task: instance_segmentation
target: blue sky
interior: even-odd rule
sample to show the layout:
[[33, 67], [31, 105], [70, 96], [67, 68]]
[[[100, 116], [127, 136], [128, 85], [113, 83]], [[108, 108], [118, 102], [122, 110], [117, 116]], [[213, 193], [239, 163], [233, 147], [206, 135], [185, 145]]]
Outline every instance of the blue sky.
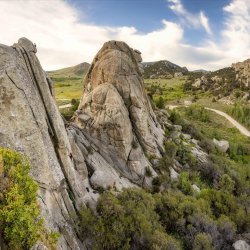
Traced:
[[1, 30], [0, 43], [12, 44], [24, 36], [35, 42], [38, 48], [38, 55], [45, 69], [50, 70], [74, 65], [85, 61], [90, 62], [101, 47], [103, 43], [109, 40], [121, 40], [127, 42], [131, 47], [141, 50], [144, 61], [168, 60], [192, 70], [201, 68], [210, 70], [214, 70], [228, 66], [232, 63], [250, 58], [250, 0], [45, 0], [41, 1], [25, 0], [9, 0], [0, 1], [0, 26]]
[[[81, 21], [87, 21], [92, 22], [98, 25], [109, 26], [133, 26], [142, 32], [149, 32], [161, 27], [160, 23], [162, 19], [167, 19], [176, 22], [180, 19], [169, 7], [169, 2], [165, 0], [68, 0], [69, 4], [81, 10], [86, 14], [81, 17]], [[182, 0], [182, 3], [186, 10], [192, 13], [196, 13], [202, 10], [206, 13], [214, 27], [220, 26], [222, 23], [224, 14], [223, 9], [224, 6], [230, 3], [230, 0]]]
[[[68, 0], [69, 4], [75, 7], [84, 14], [80, 17], [83, 22], [87, 21], [88, 22], [103, 26], [131, 26], [136, 28], [139, 32], [144, 33], [153, 31], [162, 28], [161, 20], [166, 19], [173, 22], [182, 22], [181, 18], [169, 7], [171, 3], [165, 0], [90, 0]], [[211, 27], [215, 36], [218, 35], [223, 26], [223, 21], [226, 15], [227, 14], [223, 11], [223, 7], [229, 4], [231, 0], [182, 0], [182, 4], [187, 11], [194, 14], [203, 11], [209, 19]], [[206, 39], [207, 33], [201, 29], [191, 27], [187, 25], [185, 31], [185, 37], [186, 41], [196, 45], [201, 40]]]

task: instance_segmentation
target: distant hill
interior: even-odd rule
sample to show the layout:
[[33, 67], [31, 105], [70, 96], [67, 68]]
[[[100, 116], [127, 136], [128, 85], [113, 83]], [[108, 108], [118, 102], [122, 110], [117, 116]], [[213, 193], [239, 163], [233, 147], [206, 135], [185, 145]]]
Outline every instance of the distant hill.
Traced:
[[149, 62], [144, 62], [143, 64], [144, 74], [144, 78], [147, 79], [167, 78], [171, 78], [174, 77], [175, 73], [179, 73], [186, 74], [188, 73], [188, 69], [186, 67], [182, 67], [175, 64], [171, 62], [166, 60], [161, 60], [163, 61]]
[[79, 64], [74, 66], [61, 69], [47, 72], [49, 73], [49, 74], [52, 78], [59, 77], [81, 77], [86, 74], [90, 66], [90, 64], [85, 62]]
[[74, 66], [56, 70], [52, 71], [49, 71], [48, 74], [51, 78], [54, 83], [55, 97], [56, 95], [57, 100], [72, 99], [78, 99], [81, 97], [83, 88], [83, 80], [89, 69], [90, 65], [89, 63], [84, 62]]
[[205, 74], [211, 72], [203, 69], [197, 69], [199, 70], [194, 70], [191, 72], [198, 73], [204, 73]]
[[249, 89], [250, 91], [250, 59], [243, 62], [233, 63], [231, 67], [226, 67], [212, 72], [208, 72], [204, 73], [205, 72], [195, 71], [189, 72], [186, 86], [189, 88], [201, 89], [205, 91], [209, 91], [220, 98], [228, 96], [233, 97], [238, 100], [240, 99], [245, 100], [249, 100], [250, 98]]

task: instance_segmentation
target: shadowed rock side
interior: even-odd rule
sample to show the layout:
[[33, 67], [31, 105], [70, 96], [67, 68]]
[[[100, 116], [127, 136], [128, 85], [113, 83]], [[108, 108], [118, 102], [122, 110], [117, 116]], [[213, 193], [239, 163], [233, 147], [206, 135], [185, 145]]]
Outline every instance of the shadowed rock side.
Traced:
[[[143, 81], [140, 52], [131, 48], [123, 42], [113, 41], [105, 43], [94, 59], [87, 74], [84, 85], [84, 92], [79, 107], [72, 120], [83, 132], [87, 134], [88, 139], [96, 145], [104, 159], [120, 173], [132, 181], [138, 183], [149, 182], [145, 176], [145, 167], [151, 167], [145, 155], [160, 157], [162, 152], [163, 135], [163, 131], [156, 118], [146, 94]], [[99, 176], [97, 172], [94, 176]], [[155, 172], [151, 169], [154, 176]]]
[[82, 154], [77, 155], [79, 161], [72, 161], [71, 156], [72, 148], [62, 119], [51, 93], [52, 86], [41, 66], [35, 54], [36, 49], [32, 42], [25, 38], [21, 38], [18, 42], [11, 47], [0, 44], [0, 146], [10, 148], [23, 153], [30, 159], [32, 166], [32, 170], [31, 174], [39, 185], [39, 189], [38, 198], [46, 226], [52, 230], [60, 232], [61, 236], [58, 245], [58, 249], [85, 249], [76, 234], [75, 226], [76, 210], [95, 197], [93, 193], [91, 195], [85, 190], [88, 185], [88, 173]]

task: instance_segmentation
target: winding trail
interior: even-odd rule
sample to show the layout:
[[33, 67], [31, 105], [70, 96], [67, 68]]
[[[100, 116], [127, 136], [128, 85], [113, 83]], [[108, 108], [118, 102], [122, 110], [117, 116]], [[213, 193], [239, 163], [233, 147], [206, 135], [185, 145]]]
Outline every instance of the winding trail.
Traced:
[[68, 108], [72, 106], [72, 104], [70, 103], [68, 104], [66, 104], [59, 106], [59, 109]]
[[[205, 107], [205, 109], [212, 111], [222, 116], [227, 119], [230, 123], [240, 131], [240, 133], [248, 137], [250, 137], [250, 131], [246, 128], [243, 126], [229, 115], [222, 111], [216, 109]], [[168, 105], [168, 107], [171, 111], [172, 110], [179, 107], [189, 107], [186, 105]]]

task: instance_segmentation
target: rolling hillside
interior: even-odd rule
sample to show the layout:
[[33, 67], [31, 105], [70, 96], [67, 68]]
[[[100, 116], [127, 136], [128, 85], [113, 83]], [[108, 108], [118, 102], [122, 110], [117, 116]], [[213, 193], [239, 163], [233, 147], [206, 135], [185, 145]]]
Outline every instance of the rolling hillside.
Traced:
[[74, 66], [61, 69], [57, 70], [51, 71], [48, 72], [50, 76], [50, 77], [54, 78], [61, 77], [81, 77], [85, 74], [86, 74], [90, 66], [90, 64], [85, 62], [79, 64]]
[[181, 67], [173, 63], [166, 60], [162, 60], [162, 61], [151, 62], [147, 62], [143, 63], [144, 73], [144, 78], [147, 79], [160, 79], [158, 78], [168, 79], [174, 77], [175, 73], [179, 73], [186, 74], [188, 71], [186, 67]]
[[59, 104], [64, 104], [65, 101], [68, 102], [72, 99], [79, 99], [82, 93], [83, 87], [83, 82], [82, 84], [83, 79], [89, 68], [90, 64], [89, 64], [85, 62], [79, 64], [75, 66], [70, 67], [57, 70], [48, 72], [49, 76], [50, 76], [54, 83], [56, 99]]

